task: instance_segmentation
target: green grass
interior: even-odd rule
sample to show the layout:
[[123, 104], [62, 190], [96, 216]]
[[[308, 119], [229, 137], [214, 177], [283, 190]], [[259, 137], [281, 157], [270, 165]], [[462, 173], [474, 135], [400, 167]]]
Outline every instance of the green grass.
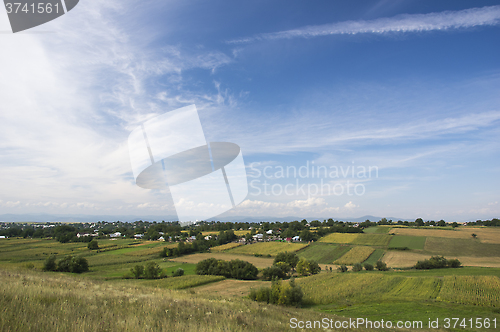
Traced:
[[439, 300], [443, 301], [467, 304], [486, 306], [500, 307], [500, 279], [495, 276], [446, 276], [444, 279], [444, 285], [439, 295]]
[[409, 236], [395, 235], [397, 236], [393, 236], [389, 243], [389, 249], [394, 248], [398, 248], [419, 249], [424, 249], [425, 243], [427, 238], [423, 236]]
[[297, 254], [300, 258], [304, 258], [309, 260], [313, 260], [321, 264], [329, 264], [341, 257], [352, 248], [349, 246], [342, 246], [324, 243], [313, 243], [307, 247], [298, 251]]
[[299, 243], [273, 242], [260, 242], [258, 243], [241, 246], [225, 251], [230, 254], [243, 254], [252, 255], [256, 254], [263, 255], [269, 255], [274, 256], [279, 253], [287, 251], [292, 252], [296, 251], [307, 246], [307, 244]]
[[377, 249], [362, 263], [365, 263], [370, 264], [374, 266], [378, 260], [380, 260], [383, 256], [385, 252], [383, 249]]

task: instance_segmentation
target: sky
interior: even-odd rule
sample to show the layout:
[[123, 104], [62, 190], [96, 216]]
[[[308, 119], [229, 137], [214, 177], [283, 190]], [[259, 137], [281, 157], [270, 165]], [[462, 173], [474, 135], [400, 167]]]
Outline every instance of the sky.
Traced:
[[195, 103], [208, 142], [233, 142], [240, 146], [247, 172], [249, 190], [245, 201], [221, 216], [354, 218], [366, 215], [411, 219], [459, 221], [500, 218], [500, 1], [245, 1], [174, 1], [82, 0], [73, 10], [55, 20], [23, 32], [12, 34], [5, 9], [0, 8], [0, 214], [171, 215], [177, 213], [169, 190], [147, 190], [135, 185], [127, 143], [129, 134], [148, 119]]

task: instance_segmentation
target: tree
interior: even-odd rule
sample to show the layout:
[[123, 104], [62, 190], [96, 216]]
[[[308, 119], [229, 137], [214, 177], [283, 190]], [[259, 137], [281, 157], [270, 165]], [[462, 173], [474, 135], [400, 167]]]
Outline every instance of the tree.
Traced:
[[416, 226], [423, 226], [424, 224], [423, 219], [421, 218], [417, 218], [415, 221]]
[[51, 255], [45, 260], [43, 268], [44, 271], [55, 271], [57, 268], [56, 261], [56, 257], [55, 255]]
[[342, 264], [343, 265], [340, 265], [337, 269], [338, 272], [342, 273], [347, 272], [348, 269], [346, 265]]
[[300, 235], [300, 239], [304, 242], [309, 242], [315, 239], [315, 237], [313, 233], [307, 229], [306, 229], [302, 231], [301, 230], [299, 237]]
[[471, 235], [475, 240], [477, 238], [477, 234], [473, 233]]
[[275, 264], [279, 262], [285, 262], [289, 264], [293, 271], [297, 265], [299, 261], [299, 257], [293, 252], [281, 252], [279, 253], [278, 253], [273, 262], [273, 264]]
[[80, 257], [66, 256], [58, 262], [57, 267], [57, 271], [64, 272], [80, 273], [87, 272], [89, 269], [88, 263], [86, 259], [84, 257]]
[[174, 277], [183, 276], [184, 274], [184, 270], [182, 268], [178, 268], [177, 270], [172, 272], [173, 276]]
[[145, 278], [150, 279], [157, 279], [161, 271], [161, 269], [157, 263], [152, 261], [151, 261], [146, 264], [144, 271]]
[[358, 272], [363, 270], [363, 267], [361, 263], [356, 263], [353, 267], [352, 271], [354, 272]]
[[370, 271], [374, 270], [374, 266], [373, 265], [368, 263], [364, 263], [364, 266], [365, 270]]
[[388, 269], [387, 265], [386, 263], [379, 260], [380, 261], [377, 261], [375, 266], [377, 270], [382, 271], [387, 271]]
[[93, 250], [97, 250], [99, 249], [98, 242], [98, 241], [94, 239], [90, 241], [87, 246], [89, 248], [87, 249]]
[[304, 259], [306, 258], [301, 258], [297, 265], [297, 272], [301, 275], [308, 275], [315, 274], [319, 273], [321, 269], [318, 264], [317, 262], [311, 260], [311, 261]]
[[444, 220], [440, 220], [437, 225], [441, 227], [445, 227], [446, 226], [446, 222]]
[[135, 265], [131, 270], [132, 273], [136, 279], [140, 278], [143, 275], [144, 271], [144, 266], [140, 265]]

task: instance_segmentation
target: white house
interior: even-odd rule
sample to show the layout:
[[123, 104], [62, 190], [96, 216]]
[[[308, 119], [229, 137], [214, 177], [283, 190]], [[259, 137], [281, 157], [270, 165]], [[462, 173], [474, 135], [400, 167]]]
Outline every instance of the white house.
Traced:
[[270, 235], [274, 232], [272, 230], [269, 230], [265, 233]]
[[135, 233], [134, 238], [138, 239], [142, 239], [144, 235], [145, 234], [136, 234]]
[[0, 236], [0, 239], [6, 239], [8, 237], [4, 236]]
[[110, 238], [117, 238], [122, 236], [121, 232], [117, 232], [110, 234]]
[[292, 241], [296, 242], [300, 241], [300, 237], [298, 236], [294, 236], [293, 238], [292, 236]]

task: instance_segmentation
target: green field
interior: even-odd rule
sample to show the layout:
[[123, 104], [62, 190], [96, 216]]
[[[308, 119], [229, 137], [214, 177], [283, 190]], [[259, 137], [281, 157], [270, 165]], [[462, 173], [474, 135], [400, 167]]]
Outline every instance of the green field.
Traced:
[[287, 251], [292, 252], [296, 251], [307, 246], [307, 244], [299, 243], [275, 242], [257, 242], [259, 243], [250, 244], [242, 246], [237, 247], [233, 249], [227, 251], [227, 253], [233, 254], [260, 255], [269, 255], [274, 256], [279, 253]]
[[299, 257], [315, 261], [322, 264], [329, 264], [338, 259], [348, 251], [352, 248], [349, 246], [343, 246], [324, 243], [314, 243], [298, 251], [297, 253]]
[[319, 242], [360, 245], [375, 246], [387, 246], [391, 239], [391, 235], [379, 234], [368, 234], [358, 233], [354, 234], [346, 233], [331, 233], [320, 239]]
[[423, 236], [407, 236], [395, 235], [397, 236], [393, 236], [389, 243], [388, 249], [394, 248], [398, 248], [419, 249], [424, 249], [425, 243], [427, 238]]
[[372, 264], [370, 265], [375, 265], [377, 261], [381, 259], [383, 256], [385, 251], [382, 249], [377, 249], [362, 263]]

